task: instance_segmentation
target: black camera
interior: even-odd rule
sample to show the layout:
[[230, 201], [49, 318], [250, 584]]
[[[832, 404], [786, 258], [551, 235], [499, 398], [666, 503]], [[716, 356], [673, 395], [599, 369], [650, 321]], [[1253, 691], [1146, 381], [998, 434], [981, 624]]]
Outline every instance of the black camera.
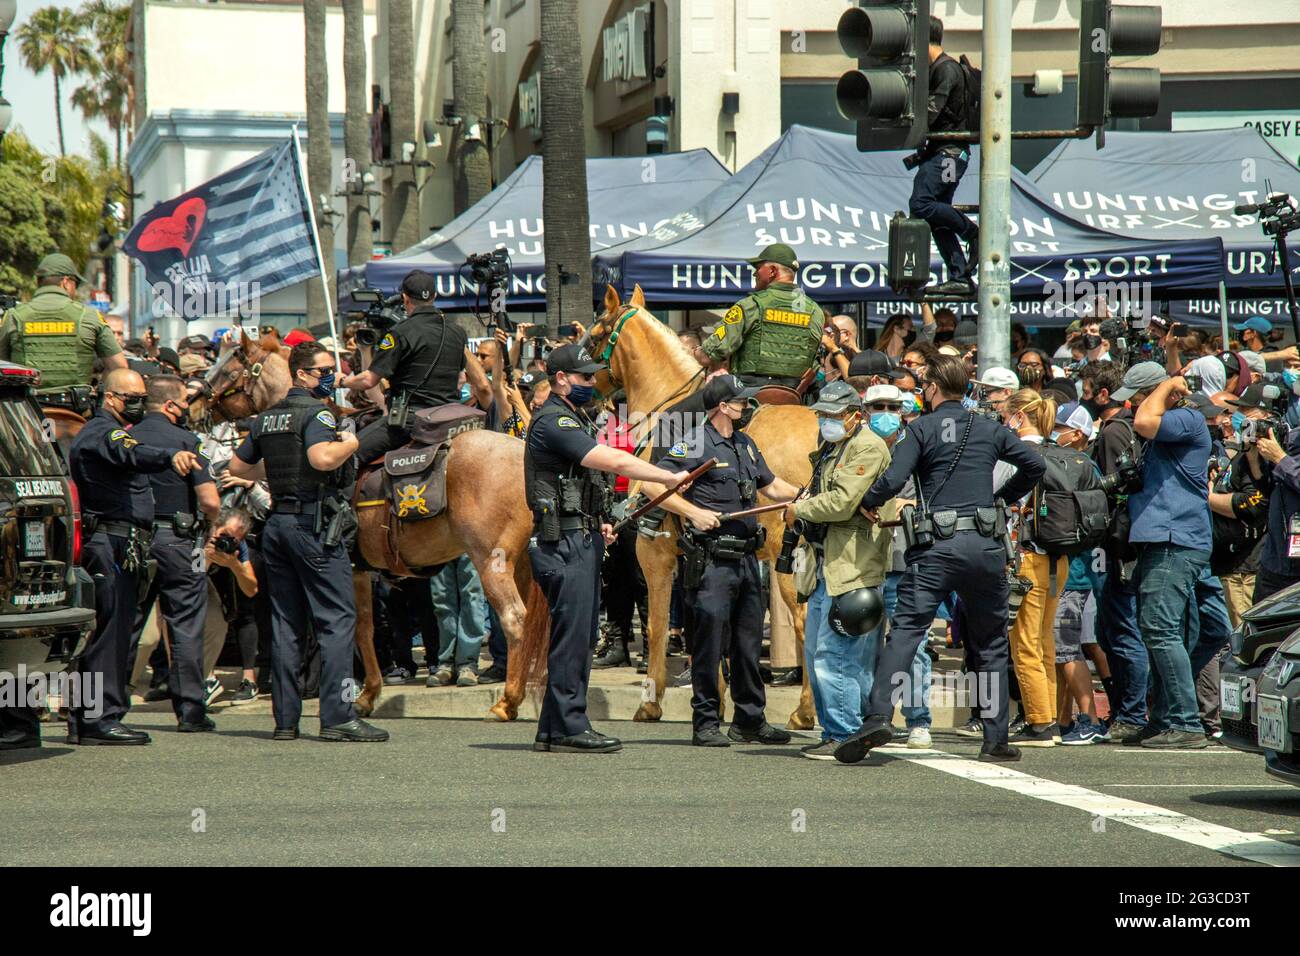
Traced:
[[1285, 448], [1290, 426], [1283, 420], [1275, 415], [1262, 419], [1254, 419], [1245, 421], [1238, 435], [1239, 447], [1244, 450], [1257, 444], [1258, 440], [1263, 437], [1268, 437], [1271, 432], [1274, 439]]
[[473, 281], [483, 287], [503, 286], [510, 275], [510, 262], [508, 253], [503, 248], [486, 253], [471, 254], [467, 258], [465, 264]]
[[1101, 489], [1108, 495], [1116, 496], [1133, 494], [1139, 492], [1143, 486], [1143, 481], [1140, 466], [1131, 453], [1125, 452], [1117, 459], [1115, 472], [1101, 477], [1100, 482]]
[[1194, 394], [1202, 390], [1203, 380], [1200, 373], [1190, 371], [1183, 374], [1183, 377], [1188, 389], [1189, 393]]
[[1258, 215], [1263, 233], [1269, 236], [1284, 236], [1300, 226], [1300, 212], [1290, 194], [1280, 193], [1270, 193], [1263, 203], [1237, 205], [1234, 209], [1235, 215]]
[[359, 346], [374, 348], [378, 341], [406, 316], [402, 304], [402, 297], [400, 293], [385, 297], [381, 290], [365, 287], [352, 290], [351, 295], [354, 301], [366, 304], [367, 308], [363, 318], [363, 326], [356, 331], [356, 341]]
[[10, 294], [0, 294], [0, 314], [17, 307], [19, 303], [17, 296]]
[[778, 573], [787, 574], [793, 573], [793, 553], [805, 531], [805, 522], [801, 519], [796, 519], [791, 526], [787, 527], [783, 533], [781, 549], [775, 563], [775, 569]]
[[233, 555], [237, 554], [239, 550], [239, 544], [233, 537], [224, 534], [216, 536], [213, 540], [213, 545], [216, 550], [224, 554]]

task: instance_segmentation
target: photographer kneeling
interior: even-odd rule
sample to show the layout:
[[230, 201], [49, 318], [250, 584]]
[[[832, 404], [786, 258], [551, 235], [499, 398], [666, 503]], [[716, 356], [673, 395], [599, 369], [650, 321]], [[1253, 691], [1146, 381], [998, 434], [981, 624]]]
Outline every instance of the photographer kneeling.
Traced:
[[[256, 665], [258, 633], [252, 600], [258, 593], [258, 584], [246, 539], [252, 524], [251, 513], [240, 507], [225, 506], [220, 512], [204, 549], [205, 561], [222, 602], [225, 619], [236, 625], [236, 634], [239, 645], [242, 671], [241, 685], [230, 702], [236, 704], [257, 700]], [[229, 587], [232, 580], [237, 589]]]
[[1279, 424], [1257, 440], [1258, 454], [1270, 464], [1268, 480], [1270, 487], [1267, 532], [1257, 571], [1253, 598], [1256, 603], [1300, 580], [1300, 429], [1285, 429]]

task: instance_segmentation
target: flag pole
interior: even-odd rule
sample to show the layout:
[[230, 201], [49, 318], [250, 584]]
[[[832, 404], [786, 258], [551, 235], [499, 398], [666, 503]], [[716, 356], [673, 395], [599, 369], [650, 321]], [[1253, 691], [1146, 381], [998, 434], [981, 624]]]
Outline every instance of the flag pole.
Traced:
[[[312, 201], [308, 184], [308, 176], [299, 136], [298, 127], [296, 122], [292, 128], [294, 150], [299, 172], [299, 179], [301, 183], [318, 264], [318, 269], [323, 289], [336, 369], [342, 374], [342, 367], [339, 349], [339, 338], [326, 266], [315, 217], [315, 207]], [[342, 404], [342, 389], [335, 389], [335, 401]]]

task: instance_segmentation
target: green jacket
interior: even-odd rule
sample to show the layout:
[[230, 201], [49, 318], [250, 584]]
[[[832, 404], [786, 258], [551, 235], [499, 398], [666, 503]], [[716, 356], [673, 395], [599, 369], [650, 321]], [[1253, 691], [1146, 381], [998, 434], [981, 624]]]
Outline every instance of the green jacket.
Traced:
[[790, 283], [773, 283], [767, 287], [738, 301], [703, 341], [701, 350], [715, 363], [728, 359], [731, 373], [738, 375], [747, 374], [799, 378], [814, 364], [826, 320], [822, 309], [800, 289]]
[[[830, 456], [820, 473], [810, 496], [795, 505], [796, 516], [806, 521], [827, 524], [827, 531], [823, 547], [823, 573], [828, 594], [834, 596], [863, 587], [880, 586], [890, 568], [893, 536], [892, 529], [883, 529], [867, 520], [858, 510], [863, 495], [890, 464], [891, 456], [885, 443], [864, 424], [860, 424], [852, 435], [832, 447], [823, 442], [810, 458], [815, 465], [824, 452]], [[895, 506], [892, 501], [880, 511], [882, 519], [890, 519]]]
[[31, 300], [7, 312], [0, 326], [0, 359], [41, 370], [41, 389], [90, 384], [95, 358], [119, 354], [122, 350], [112, 331], [96, 311], [69, 297], [61, 287], [44, 286], [37, 289]]

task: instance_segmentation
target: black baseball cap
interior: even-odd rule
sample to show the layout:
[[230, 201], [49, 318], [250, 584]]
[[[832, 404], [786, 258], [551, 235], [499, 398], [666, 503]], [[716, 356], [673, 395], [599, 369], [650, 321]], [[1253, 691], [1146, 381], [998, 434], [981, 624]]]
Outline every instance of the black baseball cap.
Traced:
[[724, 402], [740, 399], [748, 399], [757, 396], [760, 388], [747, 386], [736, 376], [729, 374], [723, 374], [710, 379], [705, 385], [702, 391], [702, 397], [705, 409], [711, 411]]
[[436, 282], [434, 276], [421, 270], [413, 270], [404, 277], [401, 286], [401, 291], [413, 300], [426, 302], [434, 300], [436, 294]]
[[157, 357], [160, 362], [165, 363], [178, 370], [180, 366], [179, 356], [174, 349], [167, 347], [160, 347], [157, 353]]
[[1248, 386], [1240, 397], [1235, 399], [1224, 399], [1224, 401], [1238, 408], [1253, 408], [1267, 410], [1275, 408], [1278, 402], [1283, 396], [1283, 389], [1275, 383], [1263, 381], [1259, 381]]
[[850, 377], [881, 375], [889, 375], [893, 370], [893, 365], [886, 354], [877, 350], [868, 349], [857, 352], [850, 361], [848, 373]]
[[569, 344], [551, 351], [546, 358], [548, 375], [560, 372], [573, 373], [581, 375], [593, 375], [605, 368], [604, 364], [595, 361], [585, 347], [575, 344]]
[[1191, 393], [1187, 396], [1187, 401], [1194, 406], [1208, 419], [1212, 419], [1227, 412], [1227, 408], [1215, 404], [1204, 392], [1199, 391]]

